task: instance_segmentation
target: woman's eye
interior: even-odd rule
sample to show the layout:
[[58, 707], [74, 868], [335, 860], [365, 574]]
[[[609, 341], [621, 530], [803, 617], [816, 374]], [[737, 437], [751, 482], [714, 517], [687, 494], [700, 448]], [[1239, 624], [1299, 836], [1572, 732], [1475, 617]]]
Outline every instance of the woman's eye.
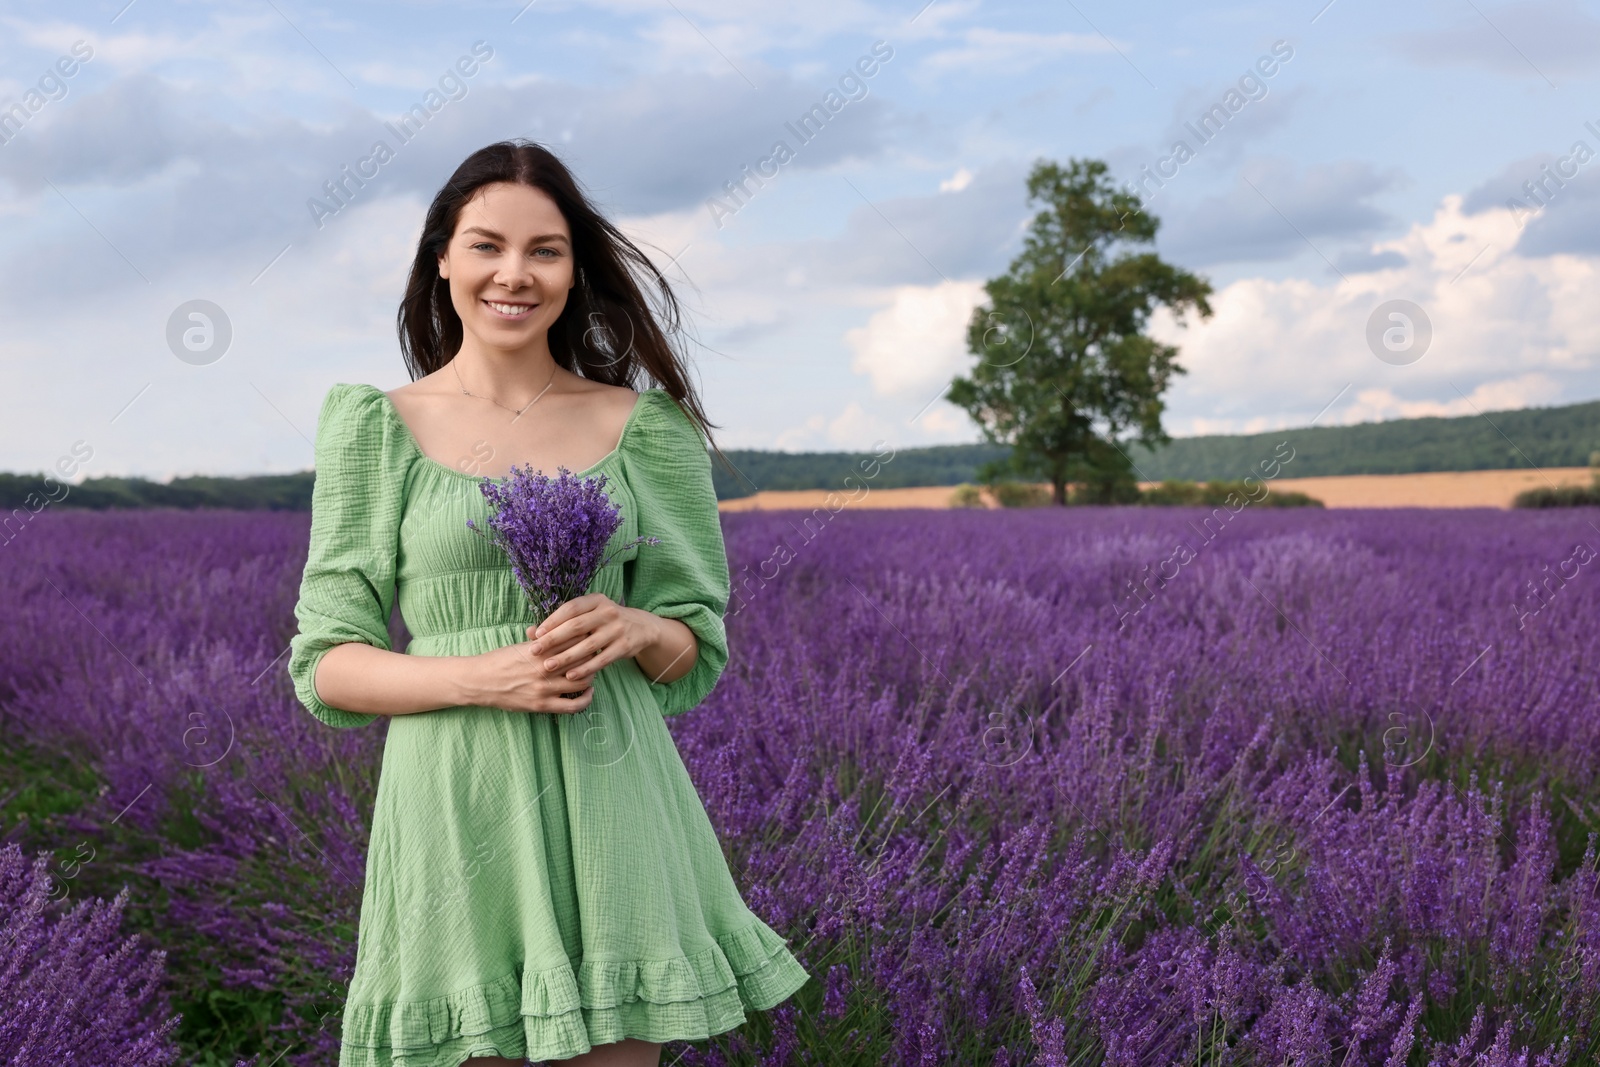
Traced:
[[470, 246], [473, 251], [481, 248], [493, 248], [493, 245], [487, 242], [480, 242]]
[[556, 249], [546, 247], [536, 250], [536, 254], [540, 252], [549, 252], [553, 256], [559, 256], [559, 253]]

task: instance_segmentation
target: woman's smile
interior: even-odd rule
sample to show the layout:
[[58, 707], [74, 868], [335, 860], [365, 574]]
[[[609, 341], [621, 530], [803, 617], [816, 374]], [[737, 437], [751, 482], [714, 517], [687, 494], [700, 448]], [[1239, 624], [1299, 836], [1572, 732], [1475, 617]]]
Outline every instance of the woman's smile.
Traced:
[[538, 308], [537, 304], [514, 302], [503, 302], [485, 299], [481, 302], [492, 311], [499, 318], [510, 321], [519, 321], [528, 317]]

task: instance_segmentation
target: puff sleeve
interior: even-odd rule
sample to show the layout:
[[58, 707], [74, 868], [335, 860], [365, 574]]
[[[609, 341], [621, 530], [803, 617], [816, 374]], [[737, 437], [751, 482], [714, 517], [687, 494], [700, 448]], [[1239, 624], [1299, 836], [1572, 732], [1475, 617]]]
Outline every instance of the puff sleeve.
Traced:
[[639, 535], [661, 537], [661, 544], [639, 546], [635, 556], [624, 563], [624, 601], [629, 606], [683, 622], [698, 638], [697, 661], [687, 674], [669, 683], [648, 682], [662, 713], [671, 716], [695, 707], [709, 694], [727, 663], [728, 651], [724, 617], [730, 594], [730, 577], [706, 444], [700, 432], [667, 391], [652, 388], [642, 402], [651, 406], [625, 459], [629, 486], [635, 501]]
[[399, 522], [403, 509], [404, 484], [403, 441], [384, 404], [388, 401], [376, 387], [341, 383], [330, 387], [319, 414], [315, 444], [315, 475], [308, 552], [295, 612], [299, 630], [291, 640], [288, 668], [298, 700], [316, 717], [334, 728], [363, 726], [382, 716], [333, 708], [318, 697], [314, 685], [315, 669], [326, 651], [338, 644], [357, 640], [390, 651], [388, 622], [394, 601]]

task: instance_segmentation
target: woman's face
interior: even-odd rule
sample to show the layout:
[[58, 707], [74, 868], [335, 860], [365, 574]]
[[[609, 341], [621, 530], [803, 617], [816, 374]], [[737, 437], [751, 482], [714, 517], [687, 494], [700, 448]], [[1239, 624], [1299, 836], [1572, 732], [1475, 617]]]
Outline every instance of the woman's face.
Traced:
[[460, 210], [454, 234], [438, 262], [441, 277], [448, 280], [453, 305], [462, 322], [466, 336], [486, 347], [514, 352], [535, 345], [547, 347], [547, 330], [562, 312], [575, 278], [569, 226], [554, 201], [544, 191], [518, 183], [496, 182], [480, 187]]

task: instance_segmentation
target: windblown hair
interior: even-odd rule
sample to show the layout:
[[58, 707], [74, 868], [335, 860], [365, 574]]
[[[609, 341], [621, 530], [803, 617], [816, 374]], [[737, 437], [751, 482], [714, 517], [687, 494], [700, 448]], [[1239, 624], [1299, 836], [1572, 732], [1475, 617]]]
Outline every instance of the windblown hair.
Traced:
[[[643, 252], [595, 209], [568, 168], [549, 149], [521, 138], [491, 144], [468, 155], [438, 192], [428, 209], [397, 320], [401, 349], [413, 381], [443, 367], [460, 351], [464, 328], [451, 300], [448, 280], [439, 276], [438, 263], [456, 229], [462, 207], [483, 185], [508, 181], [540, 189], [554, 200], [570, 228], [576, 278], [563, 311], [549, 329], [548, 340], [553, 359], [563, 368], [588, 379], [638, 390], [641, 374], [671, 395], [725, 463], [727, 459], [715, 445], [701, 402], [668, 335], [680, 335], [681, 310], [667, 279]], [[648, 290], [659, 301], [659, 311], [645, 298]]]

